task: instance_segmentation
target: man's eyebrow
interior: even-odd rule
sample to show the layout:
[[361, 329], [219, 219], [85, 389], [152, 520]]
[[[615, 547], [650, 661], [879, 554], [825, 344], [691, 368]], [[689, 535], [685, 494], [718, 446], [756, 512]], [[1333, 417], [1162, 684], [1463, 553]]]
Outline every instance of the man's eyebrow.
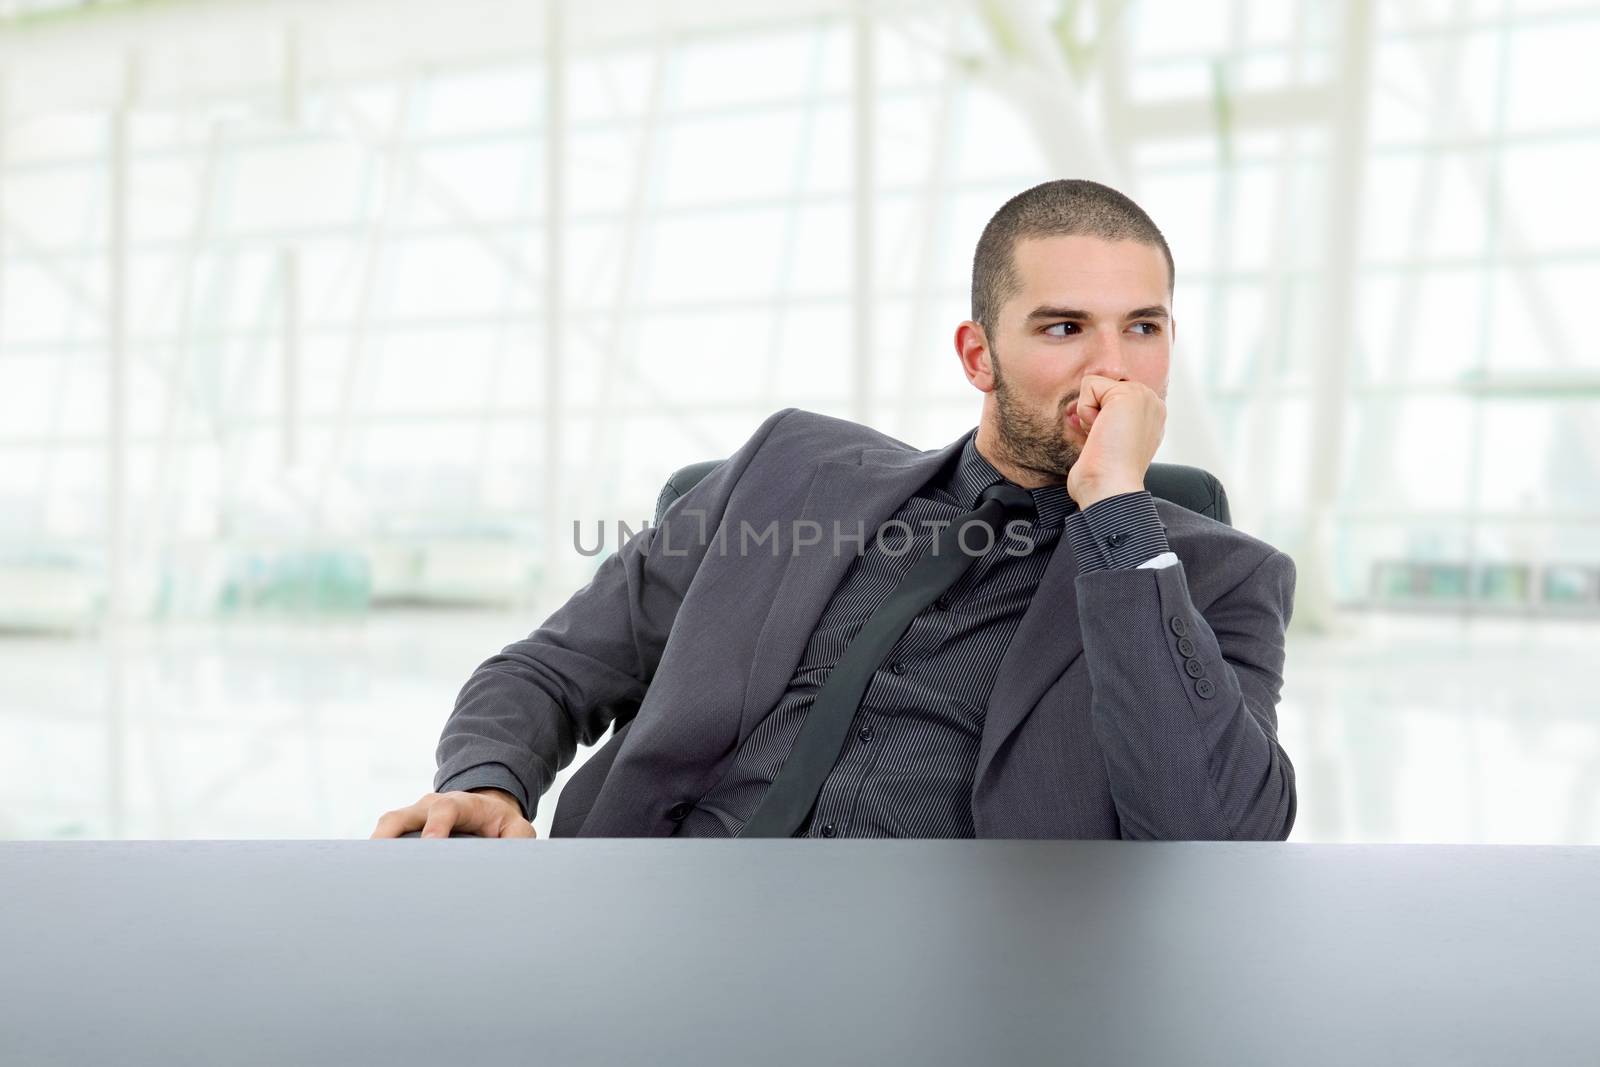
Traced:
[[[1094, 318], [1088, 311], [1063, 307], [1041, 306], [1032, 311], [1027, 317], [1027, 321], [1048, 319], [1055, 320], [1089, 320]], [[1170, 316], [1168, 310], [1163, 305], [1153, 305], [1132, 310], [1125, 315], [1126, 320], [1153, 318], [1167, 320]]]
[[1169, 318], [1169, 313], [1166, 307], [1161, 305], [1152, 305], [1131, 311], [1125, 316], [1126, 320], [1153, 318], [1165, 320]]

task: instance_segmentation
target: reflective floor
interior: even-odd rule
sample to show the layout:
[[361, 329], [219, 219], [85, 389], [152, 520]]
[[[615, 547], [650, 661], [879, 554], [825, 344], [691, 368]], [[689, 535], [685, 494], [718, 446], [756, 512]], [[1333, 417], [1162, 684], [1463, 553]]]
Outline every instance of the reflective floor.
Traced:
[[[0, 838], [344, 838], [368, 836], [381, 812], [413, 801], [431, 788], [434, 746], [461, 683], [482, 659], [529, 631], [545, 613], [390, 611], [344, 621], [235, 622], [135, 628], [116, 652], [105, 638], [0, 636]], [[1292, 635], [1279, 735], [1297, 768], [1299, 809], [1292, 840], [1310, 842], [1600, 843], [1600, 699], [1589, 676], [1600, 624], [1352, 616], [1337, 636]], [[554, 805], [548, 794], [535, 825], [544, 834]]]

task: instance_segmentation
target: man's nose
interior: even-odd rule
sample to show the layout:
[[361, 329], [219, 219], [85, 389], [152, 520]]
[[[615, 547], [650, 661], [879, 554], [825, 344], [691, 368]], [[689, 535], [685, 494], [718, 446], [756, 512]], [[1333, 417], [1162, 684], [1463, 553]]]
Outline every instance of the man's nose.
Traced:
[[1090, 339], [1084, 374], [1100, 376], [1118, 380], [1127, 380], [1130, 376], [1127, 371], [1120, 337], [1107, 337], [1097, 334]]

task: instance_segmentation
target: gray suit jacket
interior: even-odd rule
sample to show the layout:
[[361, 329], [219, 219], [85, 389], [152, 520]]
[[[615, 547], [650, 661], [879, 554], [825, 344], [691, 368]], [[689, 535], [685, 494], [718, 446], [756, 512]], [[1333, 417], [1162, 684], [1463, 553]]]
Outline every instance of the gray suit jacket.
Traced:
[[[864, 527], [869, 538], [962, 444], [923, 453], [865, 426], [801, 410], [785, 408], [766, 419], [749, 441], [669, 508], [660, 525], [633, 536], [540, 629], [483, 663], [466, 682], [439, 744], [437, 784], [471, 768], [509, 769], [532, 801], [572, 759], [578, 745], [598, 742], [619, 706], [639, 709], [582, 824], [581, 836], [669, 836], [674, 806], [695, 803], [727, 772], [733, 753], [780, 700], [819, 617], [858, 551], [850, 537]], [[979, 837], [1286, 840], [1295, 817], [1294, 771], [1275, 734], [1295, 575], [1290, 557], [1225, 525], [1159, 499], [1156, 505], [1179, 563], [1168, 568], [1079, 572], [1068, 538], [1061, 538], [1019, 627], [1004, 654], [986, 713], [970, 804]]]

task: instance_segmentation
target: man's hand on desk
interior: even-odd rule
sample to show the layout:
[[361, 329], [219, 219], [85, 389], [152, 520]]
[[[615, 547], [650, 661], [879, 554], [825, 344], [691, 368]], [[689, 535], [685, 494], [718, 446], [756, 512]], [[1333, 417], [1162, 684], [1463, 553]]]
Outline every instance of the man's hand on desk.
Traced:
[[381, 816], [370, 839], [397, 838], [406, 833], [419, 830], [424, 838], [448, 838], [453, 831], [483, 837], [537, 837], [532, 824], [522, 816], [519, 802], [508, 793], [495, 787], [476, 790], [426, 794], [415, 804], [388, 812]]

